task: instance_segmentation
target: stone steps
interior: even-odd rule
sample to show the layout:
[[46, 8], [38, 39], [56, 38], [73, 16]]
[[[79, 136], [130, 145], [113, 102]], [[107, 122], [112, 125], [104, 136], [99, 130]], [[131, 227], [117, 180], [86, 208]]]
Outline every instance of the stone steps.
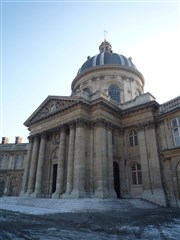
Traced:
[[111, 211], [115, 210], [116, 211], [121, 210], [125, 211], [127, 210], [136, 208], [141, 209], [157, 208], [158, 207], [148, 202], [138, 199], [92, 199], [88, 198], [76, 199], [58, 199], [36, 198], [14, 197], [3, 197], [1, 198], [0, 199], [0, 204], [3, 209], [9, 208], [8, 207], [8, 205], [15, 206], [18, 210], [18, 207], [22, 207], [39, 208], [55, 210], [55, 212], [71, 212], [96, 211]]

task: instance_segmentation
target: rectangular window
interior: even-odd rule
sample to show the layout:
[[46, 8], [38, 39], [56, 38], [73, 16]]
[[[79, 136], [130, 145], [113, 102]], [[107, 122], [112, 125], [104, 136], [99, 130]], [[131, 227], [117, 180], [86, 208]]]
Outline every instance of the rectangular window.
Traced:
[[172, 129], [174, 141], [174, 143], [176, 147], [179, 146], [180, 146], [180, 117], [179, 117], [172, 119], [171, 122]]

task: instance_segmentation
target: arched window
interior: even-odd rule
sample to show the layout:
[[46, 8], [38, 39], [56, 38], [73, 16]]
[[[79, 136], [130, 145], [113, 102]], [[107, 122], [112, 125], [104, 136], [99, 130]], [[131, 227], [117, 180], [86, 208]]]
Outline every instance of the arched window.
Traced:
[[90, 95], [92, 93], [90, 89], [88, 88], [84, 88], [83, 91]]
[[139, 164], [133, 164], [131, 167], [132, 184], [138, 185], [142, 184], [142, 178], [141, 165]]
[[133, 146], [138, 145], [138, 141], [137, 132], [135, 130], [131, 130], [129, 133], [128, 137], [129, 139], [129, 146]]
[[111, 84], [108, 90], [108, 92], [112, 100], [117, 101], [115, 102], [120, 103], [120, 90], [119, 86], [118, 86], [114, 84], [112, 86]]

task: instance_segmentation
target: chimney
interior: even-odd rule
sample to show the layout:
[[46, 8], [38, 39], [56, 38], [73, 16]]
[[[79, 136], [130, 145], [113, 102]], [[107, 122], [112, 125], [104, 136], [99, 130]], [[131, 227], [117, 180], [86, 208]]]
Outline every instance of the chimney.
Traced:
[[22, 143], [22, 139], [19, 135], [18, 137], [15, 137], [15, 144], [21, 144]]
[[2, 144], [8, 144], [9, 139], [6, 137], [2, 137]]

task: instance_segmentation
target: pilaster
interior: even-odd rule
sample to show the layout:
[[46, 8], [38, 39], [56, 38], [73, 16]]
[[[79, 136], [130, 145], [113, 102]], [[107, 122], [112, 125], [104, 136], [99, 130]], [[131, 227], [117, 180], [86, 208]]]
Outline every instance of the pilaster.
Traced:
[[142, 171], [143, 189], [142, 198], [146, 199], [155, 203], [165, 206], [167, 205], [166, 200], [165, 194], [162, 185], [162, 178], [161, 174], [160, 163], [157, 146], [156, 135], [153, 121], [141, 126], [139, 128], [138, 136], [140, 148], [140, 154]]
[[112, 139], [112, 128], [109, 124], [107, 130], [108, 144], [107, 148], [108, 160], [107, 164], [108, 166], [108, 181], [109, 193], [110, 197], [115, 198], [117, 197], [114, 187], [114, 182], [113, 165], [113, 156]]

